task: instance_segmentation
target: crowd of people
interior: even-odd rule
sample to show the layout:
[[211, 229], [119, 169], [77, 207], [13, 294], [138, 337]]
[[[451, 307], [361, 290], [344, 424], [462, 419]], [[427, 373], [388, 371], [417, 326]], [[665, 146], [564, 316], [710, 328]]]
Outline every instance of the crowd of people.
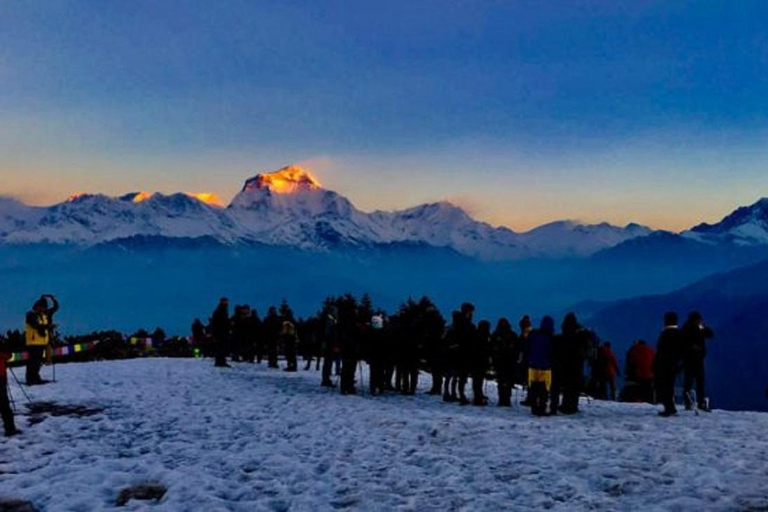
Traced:
[[[527, 314], [519, 320], [517, 332], [506, 317], [498, 320], [494, 329], [489, 320], [474, 321], [475, 307], [468, 302], [452, 313], [449, 325], [429, 298], [404, 303], [393, 316], [374, 308], [369, 297], [344, 296], [327, 298], [319, 314], [299, 322], [285, 300], [279, 308], [271, 307], [263, 319], [248, 305], [238, 305], [231, 316], [228, 299], [222, 298], [206, 325], [197, 318], [192, 325], [193, 340], [215, 358], [216, 367], [230, 367], [227, 359], [251, 363], [266, 361], [270, 368], [279, 368], [278, 354], [282, 351], [286, 364], [283, 371], [298, 372], [298, 356], [303, 356], [306, 369], [321, 370], [321, 387], [337, 388], [345, 395], [357, 393], [356, 370], [362, 371], [361, 361], [367, 362], [369, 391], [372, 396], [394, 392], [414, 396], [423, 370], [431, 375], [430, 395], [441, 395], [444, 401], [464, 405], [486, 406], [489, 401], [484, 389], [488, 378], [496, 381], [499, 407], [510, 407], [515, 387], [527, 390], [521, 404], [530, 407], [534, 415], [577, 414], [582, 394], [601, 399], [616, 400], [619, 364], [609, 342], [601, 342], [595, 333], [581, 325], [574, 313], [566, 314], [557, 333], [554, 318], [545, 315], [536, 327]], [[698, 312], [692, 312], [680, 329], [676, 312], [665, 313], [656, 351], [643, 340], [636, 341], [626, 354], [625, 382], [619, 398], [624, 401], [659, 403], [665, 408], [658, 414], [665, 417], [676, 415], [675, 382], [682, 369], [685, 408], [710, 411], [705, 389], [706, 341], [715, 335]], [[55, 328], [53, 319], [60, 306], [53, 295], [42, 295], [25, 317], [26, 386], [45, 384], [39, 373], [44, 360], [52, 357], [51, 341]], [[9, 400], [6, 365], [11, 355], [0, 346], [0, 409], [6, 436], [18, 434]], [[466, 394], [471, 382], [471, 401]]]
[[227, 359], [260, 364], [265, 358], [270, 368], [278, 368], [278, 353], [282, 351], [286, 362], [285, 371], [297, 372], [299, 354], [305, 359], [305, 369], [321, 369], [321, 386], [338, 389], [345, 395], [357, 393], [359, 362], [368, 363], [368, 390], [372, 396], [392, 392], [415, 395], [422, 371], [431, 375], [429, 394], [463, 405], [485, 406], [489, 401], [484, 389], [487, 378], [496, 380], [499, 407], [511, 407], [513, 389], [520, 388], [527, 390], [521, 404], [529, 407], [534, 415], [574, 414], [579, 411], [579, 399], [585, 393], [593, 398], [664, 404], [663, 417], [676, 414], [674, 395], [676, 378], [682, 369], [684, 376], [684, 398], [686, 407], [709, 412], [704, 380], [705, 341], [714, 335], [695, 311], [680, 330], [676, 313], [666, 313], [656, 351], [643, 340], [636, 341], [626, 354], [624, 387], [617, 398], [619, 364], [610, 342], [601, 342], [595, 332], [582, 326], [573, 312], [564, 317], [558, 333], [553, 317], [545, 316], [536, 327], [527, 314], [520, 319], [516, 331], [507, 317], [499, 319], [493, 328], [489, 320], [474, 321], [475, 307], [468, 302], [452, 313], [449, 325], [429, 298], [404, 303], [394, 316], [374, 309], [367, 296], [358, 301], [350, 295], [327, 299], [318, 315], [299, 323], [285, 301], [279, 308], [271, 307], [263, 320], [248, 305], [238, 305], [230, 316], [228, 299], [222, 298], [206, 326], [198, 318], [191, 327], [196, 341], [208, 347], [217, 367], [228, 367]]

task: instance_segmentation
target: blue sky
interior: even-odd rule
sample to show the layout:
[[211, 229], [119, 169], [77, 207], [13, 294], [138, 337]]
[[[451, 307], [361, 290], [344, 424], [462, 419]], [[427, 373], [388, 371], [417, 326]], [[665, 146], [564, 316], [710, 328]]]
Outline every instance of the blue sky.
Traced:
[[363, 209], [406, 207], [424, 201], [451, 199], [485, 220], [522, 230], [560, 217], [620, 223], [634, 221], [675, 229], [720, 217], [734, 207], [768, 194], [768, 6], [765, 2], [467, 1], [186, 2], [178, 1], [0, 1], [0, 192], [38, 203], [51, 203], [78, 191], [101, 191], [116, 194], [135, 189], [209, 191], [231, 197], [247, 176], [295, 162], [306, 163], [326, 185], [347, 195]]

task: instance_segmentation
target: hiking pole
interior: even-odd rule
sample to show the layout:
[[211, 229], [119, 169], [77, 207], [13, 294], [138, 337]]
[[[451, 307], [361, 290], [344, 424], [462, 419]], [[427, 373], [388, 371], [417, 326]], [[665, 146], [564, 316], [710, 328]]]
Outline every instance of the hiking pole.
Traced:
[[16, 404], [10, 389], [10, 386], [6, 386], [7, 388], [7, 394], [14, 413], [14, 414], [18, 414]]
[[33, 406], [33, 402], [23, 387], [12, 368], [9, 367], [8, 369], [13, 377], [18, 386], [22, 393], [31, 406], [32, 404]]

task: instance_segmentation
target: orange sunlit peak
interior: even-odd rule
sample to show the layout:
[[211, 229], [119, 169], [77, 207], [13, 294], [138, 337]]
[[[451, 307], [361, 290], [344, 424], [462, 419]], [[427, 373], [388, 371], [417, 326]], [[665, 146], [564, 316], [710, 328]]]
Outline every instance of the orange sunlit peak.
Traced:
[[140, 203], [145, 201], [149, 199], [153, 196], [153, 193], [144, 191], [140, 191], [135, 194], [132, 200], [132, 202], [136, 203]]
[[224, 204], [218, 195], [214, 193], [203, 192], [201, 193], [187, 193], [188, 196], [196, 199], [210, 206], [220, 207], [224, 207]]
[[297, 166], [287, 166], [275, 172], [260, 174], [255, 178], [257, 188], [267, 188], [276, 193], [292, 193], [302, 189], [315, 189], [322, 188], [321, 183], [309, 171]]

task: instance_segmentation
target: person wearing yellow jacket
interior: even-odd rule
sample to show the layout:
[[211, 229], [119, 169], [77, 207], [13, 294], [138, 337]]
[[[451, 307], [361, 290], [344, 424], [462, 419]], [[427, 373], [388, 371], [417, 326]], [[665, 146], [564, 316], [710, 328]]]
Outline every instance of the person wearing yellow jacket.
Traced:
[[[49, 344], [53, 325], [51, 320], [53, 316], [59, 309], [59, 303], [53, 295], [44, 295], [34, 303], [32, 310], [26, 314], [25, 334], [27, 351], [29, 355], [26, 371], [26, 385], [35, 385], [44, 383], [40, 376], [40, 370], [46, 348]], [[48, 307], [48, 299], [52, 301], [52, 306]]]

